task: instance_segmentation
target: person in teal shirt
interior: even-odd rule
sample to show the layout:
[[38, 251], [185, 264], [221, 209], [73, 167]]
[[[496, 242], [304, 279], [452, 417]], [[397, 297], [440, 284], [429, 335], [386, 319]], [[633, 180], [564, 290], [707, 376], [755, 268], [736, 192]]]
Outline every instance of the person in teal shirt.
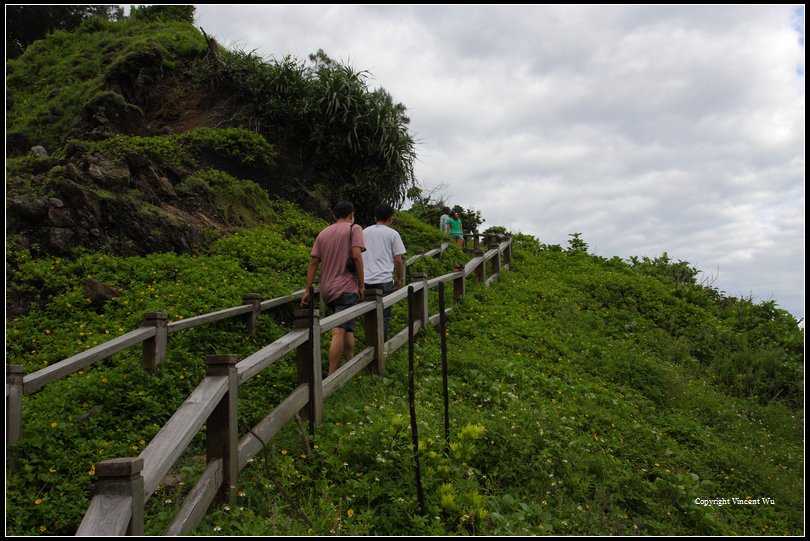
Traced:
[[451, 211], [447, 222], [449, 227], [449, 235], [451, 239], [455, 240], [457, 244], [462, 248], [464, 243], [463, 236], [463, 232], [461, 220], [460, 220], [455, 212]]

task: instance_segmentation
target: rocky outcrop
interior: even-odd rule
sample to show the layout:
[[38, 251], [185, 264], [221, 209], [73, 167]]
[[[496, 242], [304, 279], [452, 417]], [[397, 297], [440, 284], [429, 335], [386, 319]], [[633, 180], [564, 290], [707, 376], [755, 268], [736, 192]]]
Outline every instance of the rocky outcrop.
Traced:
[[[47, 188], [47, 195], [18, 195], [6, 200], [6, 240], [19, 248], [27, 248], [42, 254], [68, 255], [79, 246], [92, 251], [103, 249], [117, 255], [142, 255], [154, 252], [194, 253], [206, 243], [206, 230], [224, 228], [217, 220], [217, 210], [207, 207], [204, 199], [178, 197], [175, 187], [182, 177], [182, 172], [168, 170], [133, 151], [122, 159], [105, 158], [74, 151], [68, 159], [47, 161], [48, 170], [31, 174], [30, 183]], [[39, 150], [40, 156], [32, 170], [37, 170], [36, 164], [49, 159]]]
[[91, 306], [98, 309], [103, 307], [108, 301], [121, 295], [120, 289], [102, 282], [93, 278], [89, 278], [85, 281], [85, 285], [83, 291], [84, 296], [90, 301]]

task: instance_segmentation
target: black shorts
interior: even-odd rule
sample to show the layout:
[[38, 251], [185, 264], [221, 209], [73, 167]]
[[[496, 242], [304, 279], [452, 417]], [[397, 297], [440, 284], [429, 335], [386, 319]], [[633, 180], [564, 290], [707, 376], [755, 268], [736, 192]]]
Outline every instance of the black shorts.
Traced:
[[[355, 293], [342, 293], [339, 297], [328, 304], [328, 307], [335, 313], [345, 310], [359, 303], [359, 295]], [[344, 329], [348, 332], [354, 333], [356, 318], [353, 318], [337, 327]]]

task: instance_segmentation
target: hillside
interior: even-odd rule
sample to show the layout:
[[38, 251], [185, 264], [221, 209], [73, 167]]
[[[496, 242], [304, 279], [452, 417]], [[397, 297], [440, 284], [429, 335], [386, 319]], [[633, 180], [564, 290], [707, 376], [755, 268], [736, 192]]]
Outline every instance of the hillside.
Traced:
[[[293, 427], [274, 445], [269, 464], [315, 524], [309, 531], [271, 486], [258, 459], [245, 473], [239, 509], [221, 508], [207, 518], [199, 533], [214, 535], [304, 534], [379, 535], [765, 535], [802, 535], [804, 530], [802, 374], [801, 334], [766, 318], [741, 318], [746, 301], [713, 302], [713, 293], [644, 274], [623, 263], [566, 251], [517, 251], [515, 271], [507, 273], [490, 289], [478, 287], [451, 316], [448, 331], [452, 432], [451, 454], [445, 459], [443, 448], [439, 337], [433, 331], [417, 346], [417, 401], [422, 467], [428, 513], [420, 517], [415, 493], [407, 412], [407, 359], [402, 355], [390, 362], [386, 379], [362, 378], [332, 398], [312, 456], [299, 456], [300, 439]], [[782, 365], [796, 401], [792, 405], [762, 391], [737, 389], [729, 382], [765, 368], [765, 355]], [[768, 378], [760, 373], [755, 384], [767, 384]]]
[[[327, 401], [325, 422], [317, 431], [312, 455], [300, 456], [300, 436], [292, 425], [271, 443], [268, 467], [314, 522], [311, 533], [269, 481], [260, 459], [240, 474], [240, 507], [215, 509], [197, 532], [204, 534], [542, 534], [800, 534], [803, 530], [803, 438], [802, 335], [784, 313], [772, 318], [746, 300], [718, 299], [713, 291], [648, 274], [650, 269], [539, 244], [519, 236], [514, 265], [491, 289], [470, 283], [467, 296], [451, 315], [448, 331], [452, 432], [450, 457], [443, 456], [438, 336], [434, 330], [420, 339], [417, 348], [417, 403], [428, 516], [420, 517], [414, 495], [407, 413], [406, 360], [400, 353], [389, 360], [386, 378], [361, 377]], [[21, 261], [15, 286], [36, 288], [49, 301], [7, 325], [8, 359], [32, 371], [139, 325], [144, 311], [167, 310], [172, 321], [239, 303], [243, 291], [259, 291], [265, 299], [300, 288], [307, 260], [308, 240], [323, 224], [287, 205], [275, 207], [284, 220], [214, 242], [209, 256], [154, 255], [128, 258], [88, 254], [73, 260], [54, 258]], [[214, 352], [233, 352], [241, 358], [286, 332], [290, 319], [283, 311], [262, 319], [257, 337], [248, 337], [238, 321], [172, 335], [169, 359], [153, 377], [142, 371], [139, 350], [125, 352], [26, 398], [21, 467], [7, 478], [7, 527], [13, 534], [74, 533], [94, 477], [93, 464], [106, 457], [137, 455], [203, 376], [203, 357]], [[201, 469], [202, 436], [147, 507], [147, 533], [160, 534]], [[240, 392], [239, 421], [251, 426], [295, 386], [295, 363], [280, 363]], [[99, 309], [85, 299], [80, 279], [87, 274], [120, 288], [122, 294]], [[409, 247], [435, 239], [436, 231], [402, 214], [399, 226]], [[746, 497], [773, 499], [774, 504], [710, 506], [695, 502]], [[421, 268], [435, 277], [466, 256], [452, 253]], [[394, 328], [402, 328], [405, 313], [394, 312]]]
[[[360, 376], [329, 399], [310, 454], [302, 456], [300, 434], [292, 424], [268, 445], [269, 461], [255, 459], [240, 475], [239, 507], [214, 506], [196, 535], [536, 535], [801, 535], [804, 531], [804, 336], [794, 318], [773, 303], [731, 298], [695, 282], [696, 270], [665, 258], [606, 259], [590, 255], [578, 234], [566, 249], [516, 233], [513, 267], [489, 288], [470, 280], [464, 300], [453, 306], [448, 328], [452, 433], [449, 453], [444, 452], [438, 332], [423, 333], [417, 342], [417, 402], [427, 514], [420, 515], [413, 485], [407, 394], [407, 361], [401, 352], [389, 358], [386, 377]], [[166, 312], [171, 322], [241, 304], [243, 293], [259, 293], [266, 300], [303, 288], [310, 247], [334, 199], [401, 202], [404, 188], [415, 186], [405, 109], [384, 92], [367, 92], [362, 77], [319, 52], [308, 67], [296, 60], [269, 61], [216, 47], [189, 23], [92, 20], [73, 33], [58, 32], [32, 45], [19, 59], [7, 63], [7, 210], [6, 359], [28, 374], [139, 327], [146, 312]], [[171, 335], [168, 360], [152, 375], [144, 372], [140, 348], [131, 348], [25, 397], [23, 437], [10, 451], [19, 459], [6, 478], [6, 526], [8, 535], [73, 535], [89, 502], [97, 461], [139, 454], [205, 375], [205, 355], [231, 353], [243, 358], [287, 333], [293, 323], [289, 305], [261, 316], [256, 336], [246, 335], [242, 321], [227, 321]], [[146, 507], [146, 534], [161, 535], [204, 466], [205, 440], [200, 432]], [[298, 384], [294, 360], [273, 365], [239, 390], [239, 422], [251, 427]], [[444, 240], [436, 228], [401, 210], [395, 223], [411, 256]], [[411, 270], [439, 277], [470, 257], [453, 245], [439, 260], [420, 260]], [[269, 480], [266, 466], [314, 523], [309, 530]], [[370, 111], [381, 111], [395, 148], [379, 149], [381, 127], [368, 123]], [[401, 329], [406, 319], [404, 306], [395, 308], [391, 327]], [[344, 89], [333, 102], [322, 98], [327, 89]], [[396, 179], [394, 185], [376, 185], [377, 178]], [[109, 288], [103, 295], [92, 291], [97, 282]]]
[[226, 50], [187, 21], [132, 17], [116, 22], [92, 19], [73, 32], [56, 32], [32, 44], [21, 57], [7, 62], [7, 195], [7, 237], [13, 246], [44, 254], [66, 255], [77, 247], [131, 256], [155, 252], [196, 253], [227, 228], [262, 223], [267, 214], [254, 206], [256, 184], [280, 199], [291, 200], [310, 211], [327, 218], [332, 204], [344, 198], [355, 202], [361, 222], [367, 222], [374, 205], [384, 202], [401, 205], [407, 190], [415, 185], [412, 169], [415, 154], [405, 109], [383, 89], [371, 90], [366, 86], [367, 74], [337, 63], [320, 50], [307, 62], [291, 58], [265, 60], [249, 53]]

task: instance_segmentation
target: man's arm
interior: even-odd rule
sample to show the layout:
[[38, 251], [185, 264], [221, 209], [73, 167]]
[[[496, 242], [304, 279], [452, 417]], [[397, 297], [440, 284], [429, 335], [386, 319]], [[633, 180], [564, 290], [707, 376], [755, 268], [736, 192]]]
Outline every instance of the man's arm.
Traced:
[[311, 288], [314, 281], [317, 270], [320, 263], [320, 259], [312, 255], [310, 263], [307, 270], [306, 283], [305, 290], [300, 302], [301, 306], [307, 306], [309, 303], [310, 288]]
[[362, 254], [362, 249], [358, 246], [354, 246], [352, 249], [352, 256], [355, 262], [355, 273], [358, 281], [359, 289], [359, 293], [360, 301], [364, 301], [364, 268]]
[[405, 270], [404, 260], [402, 255], [395, 255], [394, 258], [395, 275], [394, 280], [394, 285], [395, 289], [398, 289], [404, 281]]

